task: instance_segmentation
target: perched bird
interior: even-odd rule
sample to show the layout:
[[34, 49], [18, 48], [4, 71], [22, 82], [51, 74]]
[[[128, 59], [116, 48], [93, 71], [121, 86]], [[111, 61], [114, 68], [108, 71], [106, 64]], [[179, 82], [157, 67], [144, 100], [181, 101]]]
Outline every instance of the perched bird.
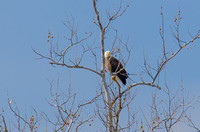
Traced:
[[126, 80], [128, 77], [128, 75], [125, 69], [120, 61], [111, 55], [110, 51], [106, 51], [104, 54], [104, 55], [106, 59], [106, 66], [108, 70], [109, 70], [112, 75], [116, 75], [121, 81], [125, 86], [126, 84]]

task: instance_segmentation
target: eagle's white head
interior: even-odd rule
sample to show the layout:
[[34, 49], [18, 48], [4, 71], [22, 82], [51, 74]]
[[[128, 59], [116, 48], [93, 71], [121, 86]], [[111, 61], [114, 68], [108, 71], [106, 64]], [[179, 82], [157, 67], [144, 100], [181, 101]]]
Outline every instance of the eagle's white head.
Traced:
[[104, 54], [105, 58], [109, 57], [111, 55], [110, 51], [106, 51]]

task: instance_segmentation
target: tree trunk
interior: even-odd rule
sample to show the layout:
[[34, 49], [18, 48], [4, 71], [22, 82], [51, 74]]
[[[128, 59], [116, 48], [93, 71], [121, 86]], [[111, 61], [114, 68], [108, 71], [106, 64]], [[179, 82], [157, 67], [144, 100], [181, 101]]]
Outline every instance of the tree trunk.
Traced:
[[105, 70], [105, 62], [104, 51], [105, 53], [104, 46], [104, 40], [105, 30], [101, 30], [101, 37], [100, 35], [101, 39], [101, 79], [102, 83], [105, 93], [106, 97], [106, 101], [107, 115], [107, 119], [109, 127], [109, 132], [113, 132], [113, 127], [112, 112], [112, 106], [110, 94], [106, 83]]

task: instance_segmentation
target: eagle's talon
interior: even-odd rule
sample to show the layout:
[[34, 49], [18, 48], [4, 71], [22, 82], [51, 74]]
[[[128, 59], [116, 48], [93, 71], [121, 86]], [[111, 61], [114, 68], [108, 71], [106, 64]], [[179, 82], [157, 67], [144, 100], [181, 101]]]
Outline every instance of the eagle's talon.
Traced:
[[116, 76], [113, 76], [111, 77], [113, 81], [116, 81]]

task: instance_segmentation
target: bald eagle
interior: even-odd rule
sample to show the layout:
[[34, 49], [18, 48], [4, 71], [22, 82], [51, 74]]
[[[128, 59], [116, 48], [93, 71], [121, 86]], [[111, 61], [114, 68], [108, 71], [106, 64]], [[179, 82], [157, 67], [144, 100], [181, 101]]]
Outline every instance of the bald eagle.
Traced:
[[104, 54], [104, 55], [106, 59], [106, 66], [108, 70], [109, 70], [112, 75], [116, 75], [121, 81], [125, 86], [126, 84], [126, 80], [128, 77], [128, 75], [125, 69], [122, 64], [119, 60], [112, 56], [111, 55], [110, 51], [106, 51]]

